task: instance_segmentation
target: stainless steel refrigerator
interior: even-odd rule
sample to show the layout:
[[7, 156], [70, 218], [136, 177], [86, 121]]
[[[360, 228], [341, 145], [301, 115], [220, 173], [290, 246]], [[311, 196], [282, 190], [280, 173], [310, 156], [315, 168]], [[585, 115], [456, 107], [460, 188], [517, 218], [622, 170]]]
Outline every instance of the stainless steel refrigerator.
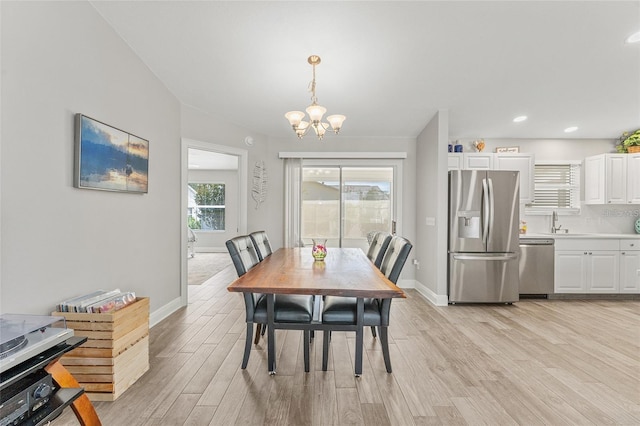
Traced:
[[449, 303], [511, 303], [519, 300], [519, 267], [518, 263], [519, 249], [519, 171], [460, 170], [449, 171], [449, 207], [448, 284]]

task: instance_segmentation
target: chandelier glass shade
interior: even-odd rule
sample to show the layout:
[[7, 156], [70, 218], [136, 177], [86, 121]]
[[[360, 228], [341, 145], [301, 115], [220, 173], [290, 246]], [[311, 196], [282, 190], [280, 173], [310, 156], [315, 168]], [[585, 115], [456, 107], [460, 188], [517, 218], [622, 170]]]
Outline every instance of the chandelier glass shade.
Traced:
[[318, 105], [315, 89], [316, 85], [315, 72], [315, 67], [321, 62], [321, 58], [317, 55], [313, 55], [308, 58], [309, 63], [313, 68], [313, 78], [309, 86], [309, 90], [312, 94], [311, 98], [312, 104], [305, 109], [309, 119], [305, 120], [305, 113], [301, 111], [288, 111], [285, 115], [297, 136], [302, 139], [312, 127], [318, 139], [322, 140], [327, 129], [331, 128], [336, 134], [338, 134], [346, 117], [343, 115], [331, 115], [326, 117], [327, 123], [322, 121], [323, 117], [327, 110], [322, 106]]

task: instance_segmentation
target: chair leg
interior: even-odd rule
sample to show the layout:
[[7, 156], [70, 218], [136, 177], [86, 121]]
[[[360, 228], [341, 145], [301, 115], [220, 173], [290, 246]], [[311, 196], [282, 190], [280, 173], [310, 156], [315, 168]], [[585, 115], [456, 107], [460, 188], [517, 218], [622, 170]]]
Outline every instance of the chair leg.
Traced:
[[254, 340], [254, 344], [257, 345], [259, 342], [261, 336], [265, 334], [264, 333], [266, 329], [266, 325], [263, 326], [260, 322], [259, 324], [258, 322], [256, 330], [256, 335]]
[[371, 332], [374, 339], [377, 338], [377, 334], [376, 331], [375, 326], [371, 326]]
[[310, 369], [309, 365], [310, 363], [309, 359], [310, 357], [309, 351], [310, 341], [310, 330], [303, 330], [304, 348], [304, 362], [305, 372], [309, 373]]
[[385, 326], [380, 326], [379, 328], [381, 345], [382, 345], [383, 356], [385, 364], [386, 370], [388, 373], [392, 373], [392, 369], [390, 359], [389, 349], [388, 342], [388, 328]]
[[323, 334], [323, 352], [322, 371], [327, 371], [328, 365], [328, 355], [329, 349], [330, 335], [330, 331], [324, 329]]
[[248, 362], [250, 354], [251, 349], [251, 345], [253, 334], [253, 323], [247, 323], [246, 339], [245, 346], [244, 355], [241, 368], [246, 369]]

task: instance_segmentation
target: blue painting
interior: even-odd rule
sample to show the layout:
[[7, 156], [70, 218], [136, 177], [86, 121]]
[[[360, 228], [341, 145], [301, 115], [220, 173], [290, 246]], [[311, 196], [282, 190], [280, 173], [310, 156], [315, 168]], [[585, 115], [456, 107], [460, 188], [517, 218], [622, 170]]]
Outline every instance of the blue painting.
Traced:
[[76, 155], [75, 186], [81, 188], [144, 193], [148, 193], [148, 165], [149, 145], [148, 141], [78, 113], [76, 119]]

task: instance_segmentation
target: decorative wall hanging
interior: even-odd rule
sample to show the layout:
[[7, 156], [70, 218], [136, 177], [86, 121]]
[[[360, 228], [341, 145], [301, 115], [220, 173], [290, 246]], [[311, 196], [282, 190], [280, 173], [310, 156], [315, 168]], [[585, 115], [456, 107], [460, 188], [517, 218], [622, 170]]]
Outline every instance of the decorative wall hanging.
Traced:
[[75, 133], [75, 153], [74, 186], [78, 188], [139, 193], [148, 193], [148, 171], [149, 141], [81, 114], [76, 114]]
[[264, 161], [257, 161], [255, 164], [253, 174], [252, 197], [256, 204], [255, 209], [257, 210], [260, 204], [265, 201], [267, 193], [267, 174], [266, 167]]

